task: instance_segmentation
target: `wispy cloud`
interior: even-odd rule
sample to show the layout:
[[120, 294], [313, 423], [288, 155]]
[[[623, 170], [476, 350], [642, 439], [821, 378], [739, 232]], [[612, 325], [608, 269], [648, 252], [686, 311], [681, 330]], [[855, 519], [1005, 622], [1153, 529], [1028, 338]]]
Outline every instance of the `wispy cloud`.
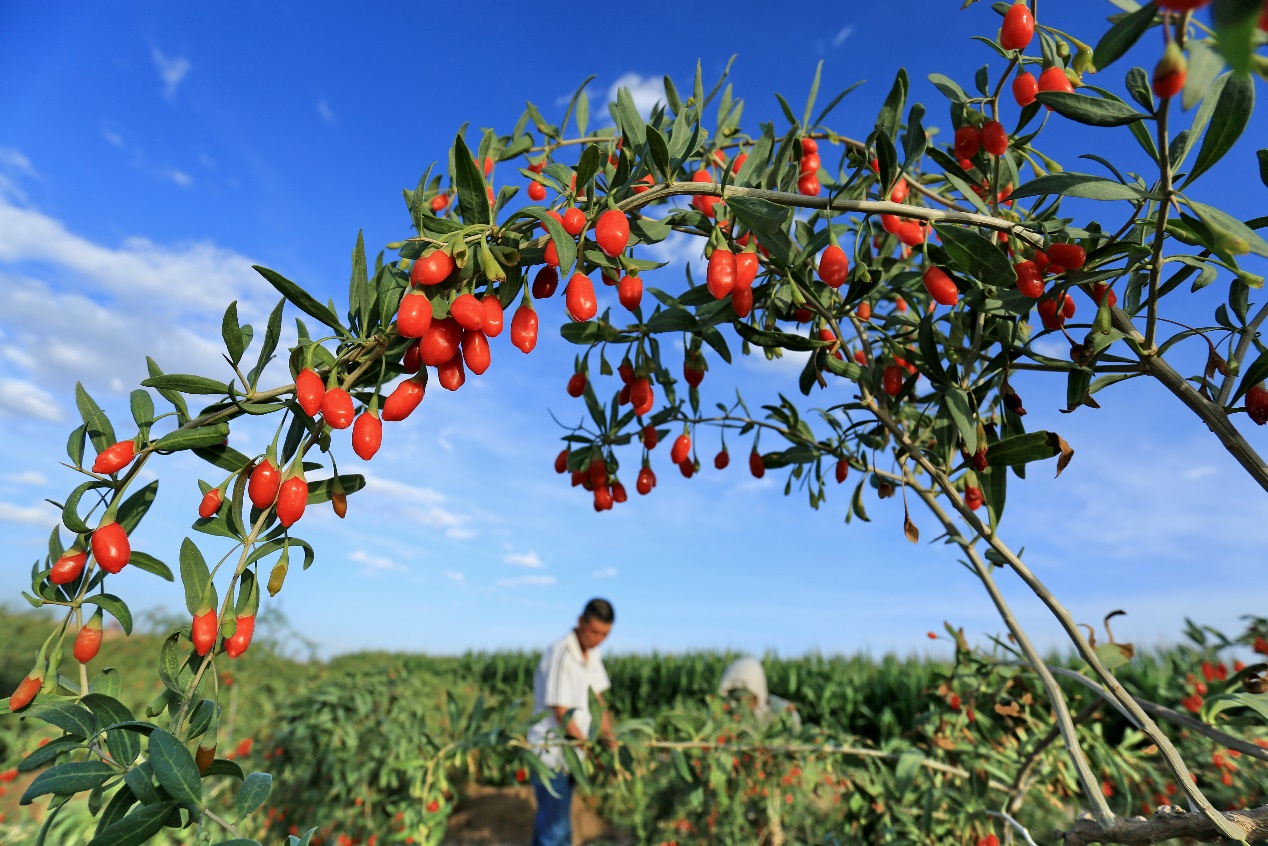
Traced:
[[508, 553], [503, 559], [504, 563], [515, 566], [537, 569], [545, 566], [538, 555], [534, 550], [526, 553]]
[[32, 506], [19, 506], [4, 502], [0, 502], [0, 522], [7, 522], [28, 524], [47, 527], [51, 519], [56, 518], [57, 512], [51, 505], [44, 504]]
[[362, 564], [362, 575], [379, 575], [391, 572], [403, 572], [408, 569], [401, 563], [385, 557], [371, 555], [362, 550], [356, 550], [348, 555], [349, 560]]
[[14, 148], [0, 147], [0, 168], [18, 172], [29, 177], [38, 179], [39, 175], [28, 157], [21, 151]]
[[503, 587], [532, 586], [545, 586], [555, 584], [557, 580], [555, 576], [547, 575], [532, 575], [513, 578], [499, 579], [496, 586]]
[[592, 574], [594, 578], [615, 578], [618, 573], [617, 569], [614, 567], [607, 567], [596, 570]]
[[324, 99], [320, 99], [316, 105], [316, 110], [322, 121], [328, 125], [333, 126], [337, 124], [337, 118], [329, 103]]
[[160, 169], [160, 175], [167, 180], [180, 187], [188, 187], [192, 185], [194, 179], [187, 173], [175, 168], [168, 167]]
[[465, 581], [465, 574], [461, 572], [452, 570], [444, 570], [443, 575], [447, 578], [456, 582], [461, 582]]
[[56, 421], [63, 417], [56, 402], [50, 394], [32, 382], [9, 378], [0, 378], [0, 416], [8, 416]]
[[843, 45], [845, 41], [851, 37], [855, 29], [853, 25], [845, 25], [834, 35], [831, 42], [833, 47], [839, 47]]
[[179, 87], [192, 67], [190, 61], [184, 57], [178, 56], [168, 56], [156, 47], [151, 46], [151, 56], [163, 85], [162, 93], [165, 99], [170, 101], [174, 99]]
[[435, 490], [398, 481], [366, 472], [366, 491], [385, 497], [402, 508], [404, 514], [413, 521], [429, 528], [443, 531], [446, 537], [456, 540], [465, 540], [475, 537], [478, 533], [471, 527], [472, 517], [446, 508], [447, 498]]
[[[128, 238], [117, 244], [103, 244], [72, 231], [61, 221], [30, 207], [0, 199], [0, 361], [4, 362], [0, 386], [0, 414], [47, 420], [61, 419], [61, 410], [53, 397], [66, 397], [77, 378], [92, 390], [118, 390], [145, 377], [145, 355], [151, 355], [169, 372], [220, 372], [220, 315], [226, 301], [235, 298], [244, 321], [255, 321], [267, 314], [273, 299], [272, 288], [252, 270], [250, 258], [208, 242], [160, 244], [141, 238]], [[200, 284], [173, 284], [174, 280], [198, 279]], [[154, 333], [156, 324], [166, 326], [165, 332]]]
[[17, 484], [39, 486], [47, 485], [48, 481], [46, 477], [37, 471], [25, 471], [21, 472], [8, 474], [4, 476], [4, 480]]

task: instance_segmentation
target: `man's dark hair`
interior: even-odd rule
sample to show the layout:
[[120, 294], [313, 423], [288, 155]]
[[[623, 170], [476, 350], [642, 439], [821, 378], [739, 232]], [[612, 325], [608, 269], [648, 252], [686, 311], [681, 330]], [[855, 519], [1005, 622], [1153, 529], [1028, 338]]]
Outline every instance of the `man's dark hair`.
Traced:
[[609, 601], [601, 598], [593, 598], [585, 605], [582, 615], [583, 619], [590, 620], [595, 620], [607, 624], [613, 624], [615, 617], [615, 613], [613, 607]]

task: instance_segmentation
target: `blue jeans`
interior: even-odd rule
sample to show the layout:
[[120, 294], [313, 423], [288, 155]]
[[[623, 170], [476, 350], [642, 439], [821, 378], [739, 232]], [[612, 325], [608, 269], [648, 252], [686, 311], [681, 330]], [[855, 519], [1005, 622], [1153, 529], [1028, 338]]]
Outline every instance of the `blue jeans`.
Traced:
[[571, 803], [573, 788], [573, 778], [563, 769], [554, 772], [549, 782], [558, 797], [551, 795], [546, 786], [535, 773], [531, 779], [535, 792], [537, 807], [531, 846], [571, 846], [572, 841], [571, 824]]

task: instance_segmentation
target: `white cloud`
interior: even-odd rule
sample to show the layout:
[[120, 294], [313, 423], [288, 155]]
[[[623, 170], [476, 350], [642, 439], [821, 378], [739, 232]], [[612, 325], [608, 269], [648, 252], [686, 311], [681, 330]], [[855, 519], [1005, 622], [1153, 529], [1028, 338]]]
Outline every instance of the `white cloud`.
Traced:
[[402, 564], [391, 559], [379, 556], [373, 556], [361, 550], [356, 550], [348, 555], [349, 560], [362, 564], [362, 575], [378, 575], [390, 572], [403, 572], [408, 569]]
[[24, 472], [13, 473], [5, 475], [5, 480], [13, 483], [27, 485], [41, 486], [49, 484], [47, 478], [42, 474], [37, 471], [22, 471]]
[[535, 569], [544, 567], [543, 563], [538, 555], [534, 550], [527, 553], [508, 553], [503, 559], [504, 563], [514, 566], [518, 566]]
[[274, 303], [276, 292], [252, 270], [250, 258], [207, 242], [160, 244], [138, 237], [107, 246], [70, 231], [63, 222], [32, 208], [16, 205], [0, 197], [0, 361], [5, 363], [4, 378], [0, 378], [0, 413], [54, 420], [61, 418], [56, 398], [67, 397], [78, 379], [91, 391], [120, 391], [146, 377], [145, 358], [149, 354], [168, 372], [201, 372], [215, 377], [227, 368], [221, 357], [220, 316], [227, 301], [237, 298], [240, 318], [259, 327]]
[[542, 586], [551, 585], [556, 583], [556, 577], [549, 575], [532, 575], [506, 579], [499, 579], [496, 586], [503, 587], [532, 586]]
[[113, 146], [119, 149], [125, 149], [126, 145], [124, 139], [118, 134], [108, 128], [103, 128], [102, 133], [102, 137]]
[[448, 498], [434, 490], [382, 477], [366, 472], [366, 490], [383, 496], [402, 507], [403, 514], [409, 519], [426, 527], [443, 531], [446, 537], [456, 540], [465, 540], [475, 537], [477, 532], [468, 525], [472, 519], [470, 515], [455, 512], [444, 506]]
[[152, 45], [151, 50], [151, 56], [163, 84], [163, 97], [168, 100], [173, 100], [180, 85], [192, 66], [188, 59], [178, 56], [168, 56]]
[[645, 118], [649, 117], [657, 102], [665, 102], [665, 91], [662, 77], [643, 77], [635, 73], [626, 73], [617, 79], [608, 90], [608, 102], [615, 102], [619, 88], [628, 88], [638, 112]]
[[27, 156], [20, 151], [14, 148], [0, 147], [0, 168], [19, 172], [31, 178], [39, 178], [38, 174]]
[[453, 581], [460, 582], [465, 581], [465, 574], [461, 572], [450, 570], [446, 570], [442, 572], [445, 577]]
[[0, 378], [0, 416], [27, 417], [53, 421], [61, 420], [62, 415], [57, 403], [50, 394], [31, 382], [9, 378]]
[[391, 498], [395, 501], [403, 501], [426, 505], [438, 505], [446, 502], [446, 497], [434, 489], [422, 487], [386, 478], [368, 471], [363, 471], [366, 481], [365, 490], [372, 493], [378, 493]]
[[56, 519], [58, 514], [57, 510], [47, 503], [33, 506], [19, 506], [4, 502], [0, 502], [0, 522], [8, 522], [29, 524], [48, 527], [50, 520]]
[[167, 167], [160, 169], [160, 175], [167, 180], [180, 187], [189, 187], [193, 181], [192, 177], [187, 173], [175, 168]]
[[846, 25], [839, 30], [832, 38], [832, 43], [833, 47], [840, 47], [854, 32], [854, 25]]
[[322, 121], [328, 125], [333, 126], [337, 124], [337, 118], [329, 104], [324, 98], [317, 102], [316, 106], [317, 114], [321, 117]]
[[691, 262], [703, 262], [704, 239], [684, 232], [672, 232], [666, 239], [656, 244], [649, 245], [646, 249], [648, 260], [666, 263], [669, 268], [682, 267]]
[[617, 569], [613, 567], [607, 567], [597, 570], [592, 574], [594, 578], [615, 578], [618, 573]]

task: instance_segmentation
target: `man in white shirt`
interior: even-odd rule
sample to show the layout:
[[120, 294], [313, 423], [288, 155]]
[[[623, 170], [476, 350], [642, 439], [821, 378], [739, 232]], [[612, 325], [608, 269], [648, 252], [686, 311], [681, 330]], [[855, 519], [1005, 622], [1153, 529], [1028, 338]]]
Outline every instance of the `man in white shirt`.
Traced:
[[[571, 806], [573, 778], [565, 769], [563, 751], [559, 741], [565, 739], [588, 740], [593, 719], [589, 707], [589, 692], [593, 690], [599, 703], [610, 684], [598, 647], [609, 633], [614, 621], [614, 610], [607, 600], [596, 598], [586, 604], [575, 628], [545, 651], [534, 675], [534, 712], [547, 714], [529, 732], [527, 740], [536, 747], [538, 756], [554, 773], [548, 784], [534, 774], [533, 779], [537, 803], [532, 846], [571, 846]], [[599, 731], [606, 737], [611, 735], [609, 714], [604, 710]]]

